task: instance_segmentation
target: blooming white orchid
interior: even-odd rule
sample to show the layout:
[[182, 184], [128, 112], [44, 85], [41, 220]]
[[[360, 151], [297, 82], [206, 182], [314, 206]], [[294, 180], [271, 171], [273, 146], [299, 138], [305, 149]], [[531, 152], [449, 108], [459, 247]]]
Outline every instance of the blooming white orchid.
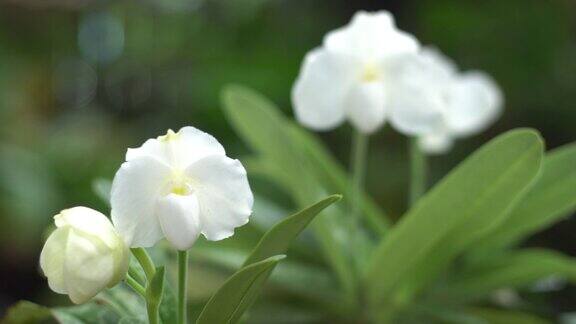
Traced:
[[41, 268], [48, 279], [49, 287], [54, 291], [61, 294], [68, 294], [73, 303], [80, 304], [89, 300], [105, 288], [114, 286], [124, 278], [128, 269], [129, 251], [123, 240], [118, 234], [106, 216], [95, 210], [84, 207], [75, 207], [64, 211], [54, 217], [56, 228], [51, 234], [45, 243], [40, 256], [40, 264]]
[[396, 129], [408, 135], [419, 137], [420, 146], [427, 153], [441, 153], [447, 151], [452, 145], [454, 139], [471, 135], [480, 132], [496, 119], [501, 112], [503, 99], [500, 89], [490, 76], [482, 72], [476, 71], [460, 73], [455, 64], [435, 49], [425, 47], [419, 54], [404, 57], [397, 67], [399, 83], [393, 101], [393, 109], [404, 110], [417, 117], [421, 111], [425, 111], [429, 118], [417, 119], [405, 124], [405, 120], [396, 120], [395, 125]]
[[355, 14], [352, 20], [348, 25], [328, 33], [325, 38], [321, 47], [313, 50], [306, 55], [300, 73], [293, 88], [292, 97], [296, 117], [301, 124], [316, 130], [328, 130], [336, 127], [347, 119], [362, 133], [369, 134], [380, 128], [387, 118], [398, 119], [413, 118], [400, 110], [392, 110], [389, 103], [392, 96], [395, 83], [395, 62], [406, 54], [417, 53], [420, 44], [413, 36], [397, 29], [393, 17], [389, 12], [383, 11], [372, 13], [362, 11]]
[[224, 149], [214, 137], [193, 127], [185, 127], [176, 133], [170, 130], [163, 136], [147, 140], [141, 147], [127, 150], [126, 159], [116, 174], [113, 182], [111, 196], [112, 219], [115, 226], [131, 247], [150, 247], [164, 237], [176, 248], [183, 251], [189, 249], [201, 233], [209, 240], [220, 240], [233, 235], [235, 228], [246, 224], [252, 212], [253, 198], [245, 170], [241, 163], [226, 156]]

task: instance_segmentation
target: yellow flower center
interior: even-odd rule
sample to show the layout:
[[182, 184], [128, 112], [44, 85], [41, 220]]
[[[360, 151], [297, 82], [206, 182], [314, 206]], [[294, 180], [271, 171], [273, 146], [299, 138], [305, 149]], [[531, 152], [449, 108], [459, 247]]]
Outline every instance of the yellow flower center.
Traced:
[[193, 192], [192, 183], [192, 179], [191, 179], [180, 172], [175, 172], [172, 177], [171, 181], [169, 183], [169, 193], [184, 196], [191, 194]]
[[381, 76], [377, 65], [373, 63], [369, 63], [364, 65], [363, 71], [361, 76], [361, 80], [365, 82], [374, 82], [379, 80]]

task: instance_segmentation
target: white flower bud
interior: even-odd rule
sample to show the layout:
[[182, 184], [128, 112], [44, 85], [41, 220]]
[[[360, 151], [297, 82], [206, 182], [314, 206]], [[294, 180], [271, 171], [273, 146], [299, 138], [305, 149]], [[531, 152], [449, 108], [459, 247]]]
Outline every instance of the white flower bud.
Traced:
[[112, 287], [122, 280], [127, 272], [129, 260], [129, 250], [106, 216], [95, 210], [84, 207], [76, 207], [64, 210], [54, 218], [57, 229], [49, 236], [42, 250], [40, 257], [40, 266], [47, 278], [50, 288], [57, 293], [68, 294], [73, 303], [80, 304], [86, 302], [107, 287]]

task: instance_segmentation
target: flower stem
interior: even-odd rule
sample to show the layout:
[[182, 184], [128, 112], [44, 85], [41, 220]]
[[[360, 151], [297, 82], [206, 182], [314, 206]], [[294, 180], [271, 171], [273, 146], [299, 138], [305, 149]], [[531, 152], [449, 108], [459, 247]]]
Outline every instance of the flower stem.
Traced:
[[159, 324], [160, 320], [159, 311], [159, 305], [155, 302], [152, 303], [148, 302], [146, 306], [147, 306], [147, 311], [149, 324]]
[[351, 197], [351, 217], [353, 222], [351, 238], [354, 238], [354, 236], [359, 234], [361, 219], [361, 215], [363, 196], [362, 198], [366, 165], [366, 161], [368, 149], [368, 136], [357, 131], [355, 131], [352, 146], [352, 177], [353, 185]]
[[188, 260], [188, 251], [178, 251], [178, 294], [177, 317], [177, 324], [186, 324], [187, 296], [187, 282]]
[[[156, 296], [152, 296], [148, 293], [148, 289], [149, 289], [156, 273], [156, 269], [154, 264], [147, 252], [144, 248], [132, 248], [131, 251], [134, 256], [137, 260], [143, 269], [146, 276], [146, 286], [144, 289], [144, 297], [146, 301], [146, 305], [149, 323], [152, 324], [159, 324], [159, 303]], [[128, 280], [127, 279], [127, 283], [132, 286]], [[134, 279], [129, 276], [127, 278]], [[134, 283], [138, 283], [135, 279]], [[138, 292], [138, 288], [134, 289]]]
[[426, 157], [419, 145], [417, 138], [411, 138], [409, 142], [410, 168], [410, 180], [409, 203], [410, 206], [413, 206], [418, 200], [426, 191], [427, 173], [427, 168]]
[[126, 284], [130, 286], [133, 290], [143, 297], [146, 298], [146, 294], [145, 289], [140, 283], [129, 274], [126, 277]]
[[367, 160], [368, 146], [368, 135], [355, 131], [352, 144], [351, 153], [352, 182], [351, 203], [351, 210], [350, 215], [351, 219], [350, 234], [350, 256], [353, 268], [356, 274], [359, 275], [361, 271], [361, 260], [364, 256], [364, 250], [362, 226], [362, 209], [365, 173]]
[[154, 264], [152, 260], [145, 249], [143, 248], [132, 248], [131, 251], [142, 267], [146, 276], [149, 282], [154, 276], [155, 272], [155, 268]]
[[130, 266], [128, 272], [128, 273], [137, 283], [141, 284], [141, 285], [146, 283], [146, 279], [144, 275], [141, 274], [138, 270], [138, 269], [131, 265]]

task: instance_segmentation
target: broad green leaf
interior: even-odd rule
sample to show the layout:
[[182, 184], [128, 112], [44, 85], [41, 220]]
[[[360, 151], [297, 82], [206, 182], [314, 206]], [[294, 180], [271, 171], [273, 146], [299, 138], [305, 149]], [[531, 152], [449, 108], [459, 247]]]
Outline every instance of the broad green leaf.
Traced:
[[148, 310], [155, 307], [159, 307], [161, 305], [164, 293], [165, 273], [165, 266], [156, 267], [156, 271], [149, 285], [146, 289], [146, 298]]
[[476, 316], [479, 318], [484, 320], [486, 324], [548, 324], [552, 323], [552, 322], [528, 313], [518, 311], [508, 310], [503, 310], [487, 308], [481, 308], [472, 308], [467, 311], [468, 314]]
[[268, 324], [272, 323], [277, 324], [299, 324], [306, 323], [310, 324], [315, 323], [330, 323], [327, 319], [327, 314], [318, 309], [311, 309], [305, 305], [293, 305], [286, 303], [263, 302], [256, 305], [250, 310], [250, 324]]
[[553, 276], [558, 276], [576, 283], [576, 260], [553, 251], [541, 249], [527, 249], [517, 252], [510, 252], [484, 260], [480, 263], [462, 271], [449, 281], [441, 291], [441, 295], [462, 301], [475, 298], [480, 298], [500, 288], [522, 288], [532, 284], [541, 279]]
[[274, 255], [285, 254], [289, 247], [291, 242], [296, 238], [321, 211], [335, 202], [341, 199], [342, 195], [332, 195], [297, 213], [284, 219], [266, 232], [255, 248], [245, 261], [244, 266], [263, 260]]
[[[281, 179], [281, 184], [287, 187], [286, 190], [291, 193], [293, 199], [299, 207], [304, 208], [325, 196], [325, 189], [319, 182], [313, 171], [312, 163], [300, 146], [292, 140], [288, 129], [290, 122], [280, 114], [278, 110], [271, 102], [252, 91], [238, 86], [229, 86], [223, 93], [224, 111], [229, 121], [237, 132], [262, 160], [269, 163], [269, 169]], [[351, 296], [354, 292], [354, 277], [347, 253], [347, 244], [340, 233], [348, 233], [342, 214], [338, 215], [335, 208], [331, 214], [326, 213], [315, 218], [312, 227], [324, 255], [338, 277], [342, 286]]]
[[25, 324], [48, 323], [56, 323], [49, 308], [42, 306], [36, 304], [28, 301], [21, 301], [16, 304], [8, 309], [6, 316], [2, 319], [1, 324]]
[[68, 307], [60, 307], [52, 309], [53, 316], [57, 319], [58, 323], [65, 324], [91, 324], [110, 323], [114, 323], [118, 321], [120, 316], [119, 311], [121, 310], [116, 310], [108, 305], [103, 305], [96, 302], [92, 302], [90, 303]]
[[456, 308], [448, 304], [435, 303], [429, 304], [414, 304], [402, 314], [399, 316], [404, 323], [426, 323], [431, 322], [431, 323], [454, 324], [488, 324], [483, 320], [460, 309]]
[[522, 199], [514, 208], [501, 225], [482, 239], [479, 249], [486, 250], [506, 246], [515, 243], [532, 234], [547, 227], [573, 212], [576, 208], [576, 142], [548, 152], [544, 160], [542, 174]]
[[[314, 172], [320, 177], [323, 184], [329, 188], [337, 192], [342, 192], [344, 196], [351, 197], [353, 185], [349, 179], [347, 172], [328, 151], [318, 138], [311, 133], [306, 131], [302, 128], [295, 124], [290, 124], [289, 131], [292, 139], [304, 150], [307, 157], [312, 161], [311, 165], [314, 169]], [[362, 197], [362, 206], [368, 224], [379, 234], [384, 234], [387, 229], [390, 225], [388, 219], [378, 205], [367, 194]]]
[[[284, 185], [289, 186], [292, 191], [308, 191], [302, 186], [308, 182], [304, 177], [308, 175], [313, 177], [316, 186], [320, 183], [326, 190], [334, 192], [342, 192], [348, 197], [352, 187], [345, 170], [328, 151], [317, 137], [306, 131], [291, 120], [287, 119], [273, 103], [254, 91], [240, 86], [228, 86], [223, 92], [224, 111], [230, 123], [244, 140], [259, 156], [260, 164], [269, 164], [263, 167]], [[369, 196], [364, 196], [363, 209], [368, 222], [377, 232], [382, 233], [389, 226], [385, 215]], [[315, 190], [312, 194], [319, 194]]]
[[[320, 267], [287, 260], [278, 265], [269, 279], [269, 281], [283, 290], [307, 299], [313, 299], [318, 303], [334, 305], [341, 301], [335, 280], [325, 269]], [[206, 261], [218, 265], [228, 270], [235, 270], [242, 266], [243, 260], [247, 260], [248, 254], [240, 251], [215, 247], [205, 247], [201, 248], [195, 248], [191, 250], [193, 260]]]
[[159, 310], [161, 321], [163, 323], [174, 323], [177, 321], [176, 316], [176, 312], [177, 302], [174, 290], [173, 289], [169, 282], [165, 282], [164, 285], [163, 293]]
[[[147, 324], [148, 322], [149, 321], [136, 317], [124, 317], [123, 319], [122, 317], [118, 323], [119, 324]], [[168, 322], [166, 323], [171, 323], [169, 322]]]
[[318, 182], [311, 172], [306, 160], [301, 158], [301, 150], [291, 141], [286, 128], [287, 122], [272, 103], [250, 90], [235, 85], [224, 89], [223, 96], [224, 111], [228, 120], [242, 138], [257, 154], [268, 162], [276, 164], [278, 173], [286, 175], [285, 179], [298, 200], [309, 200], [311, 204], [322, 193]]
[[[443, 266], [448, 260], [439, 248], [449, 246], [451, 257], [470, 242], [499, 222], [503, 214], [537, 175], [542, 157], [543, 144], [537, 132], [526, 129], [521, 129], [508, 132], [491, 141], [473, 154], [451, 172], [421, 199], [415, 205], [384, 238], [374, 253], [365, 277], [365, 284], [368, 289], [370, 301], [376, 306], [390, 297], [391, 290], [416, 271], [425, 276], [428, 270], [435, 271], [434, 267], [430, 268], [428, 263], [433, 264], [440, 259]], [[441, 253], [438, 257], [434, 253]]]
[[266, 280], [274, 268], [285, 256], [281, 255], [271, 257], [265, 260], [254, 263], [241, 269], [229, 278], [223, 285], [210, 299], [202, 311], [196, 323], [201, 324], [226, 323], [236, 323], [242, 315], [250, 306], [255, 300]]
[[[124, 309], [127, 315], [140, 315], [144, 307], [144, 300], [136, 293], [129, 287], [125, 284], [121, 284], [106, 290], [102, 293], [97, 296], [98, 297], [105, 295], [109, 296], [109, 300], [118, 305], [118, 308]], [[136, 262], [133, 257], [131, 262]]]

